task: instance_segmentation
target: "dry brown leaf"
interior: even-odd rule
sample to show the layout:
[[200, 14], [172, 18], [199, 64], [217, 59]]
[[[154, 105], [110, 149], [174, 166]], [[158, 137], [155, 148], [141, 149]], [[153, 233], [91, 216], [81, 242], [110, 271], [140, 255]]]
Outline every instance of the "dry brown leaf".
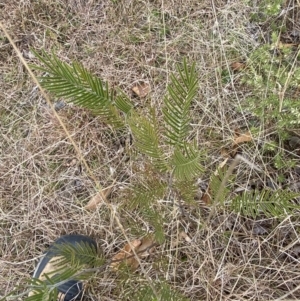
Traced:
[[280, 49], [282, 49], [292, 47], [298, 46], [300, 44], [296, 43], [284, 43], [280, 42], [277, 44], [277, 48]]
[[117, 253], [117, 254], [113, 256], [111, 265], [110, 265], [113, 269], [117, 270], [122, 263], [124, 263], [131, 268], [132, 271], [135, 271], [139, 266], [139, 261], [135, 256], [133, 249], [139, 258], [146, 257], [152, 254], [156, 245], [156, 244], [152, 237], [146, 237], [141, 240], [136, 239], [125, 245], [122, 250]]
[[240, 71], [244, 69], [245, 69], [246, 65], [245, 63], [239, 62], [234, 62], [230, 64], [231, 69], [234, 71]]
[[202, 195], [201, 199], [205, 204], [206, 205], [210, 205], [211, 203], [210, 187], [208, 187], [208, 188], [204, 194]]
[[94, 196], [91, 199], [88, 203], [84, 208], [89, 210], [94, 209], [96, 208], [98, 204], [104, 201], [106, 201], [107, 198], [111, 192], [115, 181], [114, 182], [114, 183], [108, 187], [100, 191]]
[[230, 147], [231, 148], [222, 148], [220, 152], [221, 156], [226, 159], [233, 158], [234, 158], [238, 150], [238, 145], [233, 143]]
[[144, 238], [143, 238], [141, 242], [141, 243], [140, 247], [139, 245], [136, 251], [137, 252], [139, 257], [146, 257], [152, 254], [154, 251], [156, 244], [156, 243], [153, 238], [154, 237], [149, 236]]
[[113, 261], [110, 266], [114, 269], [117, 270], [122, 263], [126, 263], [132, 270], [133, 271], [137, 269], [139, 265], [138, 261], [134, 255], [132, 248], [133, 248], [136, 252], [138, 247], [142, 244], [142, 241], [137, 239], [132, 241], [131, 240], [130, 244], [126, 244], [123, 248], [122, 250], [112, 257], [112, 261]]
[[235, 138], [233, 144], [235, 145], [240, 144], [246, 142], [252, 141], [253, 139], [251, 134], [249, 131], [243, 134], [241, 134]]
[[222, 148], [220, 152], [220, 153], [223, 158], [227, 158], [231, 157], [231, 153], [228, 149], [224, 148]]
[[138, 97], [143, 98], [147, 96], [151, 89], [150, 90], [150, 85], [146, 83], [138, 83], [140, 84], [136, 84], [132, 89], [132, 90]]

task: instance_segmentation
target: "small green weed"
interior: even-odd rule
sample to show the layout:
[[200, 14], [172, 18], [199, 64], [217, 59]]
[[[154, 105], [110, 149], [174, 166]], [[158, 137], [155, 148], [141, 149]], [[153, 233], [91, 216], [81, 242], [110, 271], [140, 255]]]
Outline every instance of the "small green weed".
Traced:
[[272, 43], [260, 46], [251, 53], [248, 59], [248, 65], [241, 78], [241, 82], [251, 89], [251, 96], [246, 99], [243, 108], [251, 112], [257, 116], [266, 127], [270, 128], [274, 128], [282, 140], [287, 138], [287, 129], [293, 128], [300, 125], [300, 114], [299, 101], [297, 96], [297, 92], [299, 88], [300, 74], [300, 69], [299, 62], [300, 56], [299, 50], [295, 51], [291, 45], [284, 45], [279, 40], [279, 35], [276, 31], [272, 33]]
[[251, 17], [252, 17], [252, 20], [260, 21], [260, 22], [268, 20], [271, 17], [277, 16], [280, 12], [281, 11], [283, 6], [286, 1], [282, 0], [264, 0], [266, 1], [261, 1], [261, 4], [259, 5], [259, 9], [257, 13], [253, 13]]

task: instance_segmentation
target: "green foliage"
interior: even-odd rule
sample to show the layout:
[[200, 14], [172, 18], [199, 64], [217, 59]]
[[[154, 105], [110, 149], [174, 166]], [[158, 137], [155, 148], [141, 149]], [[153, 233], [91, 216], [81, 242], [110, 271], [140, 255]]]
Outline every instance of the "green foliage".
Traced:
[[138, 115], [132, 115], [132, 118], [129, 119], [129, 123], [133, 136], [135, 139], [135, 145], [140, 152], [150, 157], [152, 160], [153, 165], [161, 171], [166, 171], [168, 168], [166, 160], [166, 157], [161, 149], [159, 145], [160, 137], [158, 125], [156, 119], [155, 114], [153, 111], [149, 119]]
[[151, 172], [148, 172], [146, 178], [145, 176], [143, 183], [141, 180], [140, 182], [135, 184], [132, 192], [130, 206], [133, 209], [141, 208], [145, 206], [149, 207], [155, 200], [163, 198], [167, 187], [166, 183], [158, 180], [159, 175], [151, 174]]
[[56, 97], [62, 97], [69, 101], [93, 111], [94, 113], [103, 117], [107, 123], [111, 124], [116, 127], [120, 127], [124, 126], [124, 121], [119, 111], [128, 114], [132, 106], [128, 98], [122, 93], [115, 95], [114, 91], [110, 90], [107, 83], [103, 83], [99, 78], [93, 75], [79, 63], [73, 63], [70, 65], [58, 59], [54, 52], [51, 56], [43, 51], [41, 55], [36, 52], [34, 52], [36, 56], [45, 66], [31, 66], [36, 69], [44, 72], [47, 74], [40, 78], [41, 85], [47, 90], [55, 94]]
[[293, 214], [296, 209], [300, 210], [299, 209], [299, 205], [293, 203], [293, 199], [300, 196], [299, 193], [292, 192], [285, 190], [271, 190], [265, 189], [261, 191], [245, 191], [242, 195], [237, 197], [232, 200], [231, 205], [231, 209], [240, 214], [254, 218], [262, 215], [270, 218], [273, 217], [277, 217], [279, 218], [284, 216]]
[[154, 208], [150, 207], [143, 206], [142, 210], [140, 212], [144, 219], [146, 221], [150, 223], [151, 223], [155, 230], [154, 237], [155, 241], [159, 244], [161, 244], [164, 242], [165, 238], [164, 227], [163, 227], [165, 220], [161, 214], [159, 214], [159, 211]]
[[[191, 193], [195, 189], [190, 189], [188, 193], [183, 187], [183, 183], [193, 185], [193, 181], [203, 169], [200, 163], [201, 159], [201, 152], [197, 149], [196, 142], [189, 140], [190, 128], [190, 110], [192, 101], [196, 97], [198, 89], [198, 82], [194, 63], [190, 68], [186, 60], [177, 69], [178, 75], [170, 74], [171, 81], [167, 88], [168, 93], [164, 99], [162, 112], [158, 112], [152, 107], [142, 112], [135, 109], [127, 95], [123, 91], [110, 89], [108, 85], [93, 75], [81, 65], [77, 63], [68, 64], [58, 59], [54, 54], [50, 56], [43, 51], [41, 55], [34, 53], [44, 66], [33, 66], [38, 70], [45, 72], [45, 76], [41, 77], [40, 81], [43, 87], [58, 97], [62, 97], [78, 105], [89, 109], [103, 117], [104, 121], [116, 128], [121, 127], [129, 129], [133, 137], [134, 146], [138, 152], [144, 156], [139, 157], [148, 160], [150, 164], [145, 164], [144, 174], [139, 177], [145, 179], [144, 183], [139, 182], [132, 186], [131, 201], [131, 208], [138, 210], [141, 216], [154, 227], [156, 242], [164, 242], [164, 215], [161, 207], [157, 200], [163, 198], [168, 192], [175, 191], [182, 198], [192, 200]], [[60, 264], [65, 265], [69, 259], [73, 263], [72, 267], [63, 272], [62, 276], [74, 277], [77, 271], [78, 264], [72, 256], [62, 258]], [[165, 286], [161, 286], [158, 290], [161, 294], [161, 300], [176, 300], [173, 293]], [[89, 258], [85, 257], [85, 264], [90, 264], [93, 257]], [[77, 251], [82, 255], [86, 253], [84, 249], [80, 247]], [[150, 300], [155, 300], [149, 295]]]
[[247, 64], [247, 68], [241, 72], [241, 83], [251, 90], [251, 95], [247, 97], [242, 105], [242, 110], [250, 112], [260, 119], [260, 126], [273, 131], [276, 135], [271, 136], [273, 140], [269, 142], [268, 147], [273, 149], [272, 164], [278, 169], [290, 168], [294, 164], [291, 160], [287, 160], [285, 155], [282, 150], [281, 141], [288, 139], [288, 131], [296, 129], [300, 127], [300, 111], [299, 100], [297, 94], [299, 90], [300, 72], [299, 59], [300, 61], [299, 51], [295, 51], [290, 45], [285, 45], [280, 42], [280, 35], [276, 32], [272, 32], [272, 43], [260, 46], [250, 53]]
[[[214, 203], [218, 199], [218, 204], [216, 204], [242, 215], [250, 217], [255, 219], [255, 218], [263, 216], [269, 218], [282, 218], [288, 215], [292, 215], [295, 211], [300, 209], [300, 206], [294, 202], [294, 199], [300, 197], [300, 193], [296, 193], [288, 190], [273, 190], [267, 189], [246, 191], [239, 195], [232, 198], [230, 191], [230, 187], [234, 184], [235, 179], [234, 175], [226, 176], [227, 170], [226, 168], [222, 168], [212, 175], [210, 180], [209, 191], [212, 200]], [[225, 184], [223, 182], [225, 177], [228, 177]]]
[[297, 162], [297, 160], [287, 159], [282, 152], [278, 152], [274, 157], [274, 165], [277, 170], [286, 170], [286, 168], [294, 168]]
[[46, 281], [42, 281], [38, 279], [32, 279], [30, 284], [31, 288], [35, 291], [35, 294], [31, 296], [25, 298], [25, 301], [42, 301], [57, 300], [58, 296], [58, 291], [54, 281], [51, 280], [53, 279], [48, 278], [47, 283]]
[[251, 88], [252, 96], [248, 97], [243, 105], [244, 109], [250, 111], [260, 118], [266, 126], [271, 126], [275, 127], [279, 135], [284, 135], [287, 128], [293, 128], [300, 125], [300, 112], [298, 100], [294, 95], [299, 85], [300, 77], [299, 58], [300, 60], [299, 52], [295, 53], [291, 47], [286, 46], [279, 42], [279, 38], [277, 33], [273, 32], [272, 37], [272, 44], [265, 44], [260, 46], [251, 53], [248, 60], [248, 66], [242, 74], [242, 82]]
[[193, 144], [184, 143], [183, 147], [182, 149], [178, 148], [175, 149], [171, 162], [174, 167], [174, 177], [180, 180], [190, 180], [200, 174], [203, 170], [203, 169], [200, 163], [201, 155], [201, 153], [197, 150], [195, 145]]
[[74, 271], [77, 270], [76, 272], [81, 269], [85, 266], [90, 267], [97, 265], [103, 265], [103, 259], [98, 256], [96, 249], [89, 244], [84, 242], [79, 244], [73, 245], [57, 245], [54, 250], [61, 258], [55, 264], [60, 267], [65, 267], [70, 265]]
[[[264, 22], [273, 17], [278, 16], [278, 15], [281, 11], [283, 7], [283, 5], [287, 2], [284, 0], [263, 0], [265, 1], [261, 1], [258, 12], [253, 14], [251, 19], [254, 21]], [[250, 6], [253, 2], [254, 1], [250, 1]]]
[[184, 200], [186, 203], [191, 204], [195, 204], [195, 197], [197, 194], [198, 189], [197, 185], [193, 179], [190, 180], [177, 180], [174, 186], [177, 188], [175, 189], [174, 187], [174, 191], [177, 192], [179, 200]]
[[117, 95], [115, 98], [115, 104], [118, 109], [122, 112], [126, 114], [126, 115], [129, 114], [132, 109], [132, 104], [129, 98], [128, 97], [122, 90], [118, 89], [117, 91]]
[[[185, 60], [182, 67], [178, 67], [179, 76], [171, 75], [171, 82], [168, 88], [168, 94], [164, 100], [164, 105], [163, 114], [165, 133], [157, 121], [154, 108], [149, 108], [149, 112], [148, 116], [134, 110], [130, 100], [126, 94], [119, 90], [115, 91], [109, 88], [107, 83], [103, 83], [100, 79], [93, 75], [79, 63], [73, 63], [70, 65], [62, 61], [54, 54], [50, 55], [44, 52], [41, 54], [34, 52], [36, 56], [45, 66], [32, 66], [36, 69], [45, 72], [46, 75], [40, 78], [40, 82], [44, 88], [53, 93], [58, 97], [62, 97], [80, 106], [90, 109], [95, 113], [103, 117], [106, 122], [117, 128], [127, 126], [131, 129], [135, 141], [135, 145], [138, 150], [149, 157], [152, 161], [153, 165], [161, 171], [174, 170], [174, 175], [179, 179], [190, 179], [198, 174], [201, 170], [201, 166], [199, 162], [201, 156], [196, 147], [187, 141], [190, 128], [190, 120], [189, 115], [191, 103], [197, 94], [198, 82], [195, 69], [195, 63], [190, 68]], [[161, 149], [165, 141], [175, 147], [171, 161], [167, 162], [166, 155]]]
[[198, 82], [197, 75], [195, 69], [195, 63], [189, 68], [185, 60], [182, 69], [178, 68], [179, 78], [178, 78], [173, 74], [171, 74], [171, 83], [168, 87], [168, 94], [164, 100], [164, 109], [163, 107], [164, 120], [166, 124], [166, 135], [168, 139], [167, 142], [171, 144], [176, 146], [178, 145], [182, 147], [187, 138], [187, 136], [190, 130], [190, 118], [189, 118], [191, 102], [195, 97], [197, 93], [198, 89]]
[[[195, 142], [187, 142], [190, 129], [190, 119], [189, 114], [192, 101], [196, 95], [198, 83], [194, 63], [190, 69], [185, 60], [181, 69], [178, 67], [179, 76], [171, 75], [171, 82], [168, 88], [168, 96], [164, 97], [163, 119], [164, 123], [162, 127], [158, 121], [154, 108], [149, 108], [149, 113], [145, 116], [132, 111], [128, 123], [133, 135], [136, 148], [149, 158], [154, 168], [159, 170], [154, 179], [148, 180], [146, 186], [138, 184], [134, 187], [135, 195], [133, 199], [133, 204], [138, 203], [140, 211], [145, 220], [149, 221], [154, 226], [157, 240], [162, 241], [164, 237], [163, 231], [161, 213], [150, 205], [167, 193], [167, 189], [178, 192], [184, 201], [191, 201], [191, 195], [187, 193], [185, 188], [180, 194], [181, 188], [176, 184], [185, 182], [191, 184], [192, 180], [200, 174], [203, 170], [200, 163], [202, 154], [197, 148]], [[164, 152], [165, 144], [170, 144], [169, 155]], [[149, 174], [145, 173], [139, 178], [149, 178]], [[189, 192], [194, 191], [191, 188]]]
[[161, 214], [159, 214], [159, 210], [156, 210], [155, 206], [155, 202], [159, 199], [163, 198], [166, 192], [167, 187], [166, 183], [158, 180], [158, 175], [154, 175], [149, 172], [145, 178], [143, 182], [140, 182], [134, 185], [133, 188], [131, 199], [129, 206], [133, 209], [139, 210], [140, 215], [143, 216], [143, 219], [153, 226], [155, 230], [155, 240], [159, 243], [163, 242], [165, 238], [163, 226], [164, 220]]
[[282, 8], [282, 4], [283, 5], [285, 1], [283, 0], [266, 0], [262, 2], [261, 7], [260, 7], [267, 16], [275, 16], [279, 13]]
[[[173, 189], [166, 184], [174, 177], [171, 182], [176, 186], [176, 181], [190, 181], [203, 171], [200, 163], [201, 153], [193, 141], [188, 141], [190, 129], [190, 111], [191, 103], [197, 94], [198, 82], [194, 64], [189, 68], [186, 59], [178, 69], [178, 75], [170, 74], [171, 81], [167, 88], [168, 94], [164, 99], [164, 106], [162, 111], [164, 124], [160, 122], [155, 109], [150, 107], [148, 112], [140, 112], [134, 109], [129, 98], [121, 90], [115, 91], [109, 89], [108, 84], [103, 82], [98, 78], [94, 76], [81, 65], [77, 63], [68, 64], [58, 59], [54, 54], [50, 56], [44, 52], [40, 55], [35, 53], [39, 60], [43, 63], [45, 67], [33, 66], [47, 74], [40, 79], [42, 86], [59, 97], [63, 97], [76, 104], [90, 109], [95, 113], [103, 116], [104, 120], [115, 127], [128, 126], [133, 136], [135, 148], [149, 160], [154, 168], [158, 170], [157, 179], [145, 191], [141, 190], [141, 185], [136, 185], [136, 197], [133, 203], [139, 199], [155, 201], [150, 195], [156, 196], [154, 192], [157, 187], [156, 183], [164, 183], [165, 189]], [[139, 208], [150, 216], [155, 216], [150, 202], [139, 202]], [[158, 232], [162, 231], [157, 219], [152, 219]], [[165, 149], [168, 144], [170, 149]]]

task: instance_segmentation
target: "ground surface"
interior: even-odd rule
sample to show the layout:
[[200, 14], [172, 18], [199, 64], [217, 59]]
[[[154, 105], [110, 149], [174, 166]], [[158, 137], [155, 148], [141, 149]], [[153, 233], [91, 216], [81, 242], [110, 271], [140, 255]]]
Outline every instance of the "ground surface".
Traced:
[[[238, 84], [239, 68], [232, 67], [232, 63], [243, 63], [255, 48], [270, 41], [271, 20], [283, 21], [287, 29], [282, 39], [284, 43], [300, 43], [294, 40], [300, 35], [298, 12], [299, 1], [287, 1], [276, 16], [259, 20], [262, 10], [260, 1], [205, 1], [188, 0], [184, 1], [112, 1], [48, 0], [28, 1], [3, 0], [0, 4], [0, 19], [26, 59], [36, 63], [30, 56], [29, 48], [52, 50], [64, 61], [79, 61], [113, 87], [118, 86], [133, 98], [131, 88], [138, 82], [147, 82], [152, 88], [146, 99], [132, 98], [136, 105], [143, 106], [150, 103], [160, 108], [170, 74], [184, 57], [195, 62], [199, 78], [199, 93], [193, 105], [193, 135], [197, 138], [198, 146], [206, 151], [205, 172], [198, 180], [200, 186], [209, 182], [210, 176], [224, 159], [223, 149], [230, 147], [237, 131], [245, 132], [252, 121], [250, 112], [241, 112], [240, 106], [252, 92]], [[16, 55], [4, 34], [0, 31], [0, 129], [0, 297], [6, 294], [31, 276], [37, 259], [51, 242], [61, 235], [68, 233], [81, 233], [94, 237], [109, 259], [126, 241], [113, 216], [118, 215], [128, 237], [135, 240], [136, 234], [127, 222], [135, 220], [146, 229], [147, 225], [133, 212], [122, 208], [127, 201], [121, 192], [135, 179], [136, 166], [129, 161], [127, 151], [130, 146], [127, 135], [121, 137], [86, 110], [64, 103], [62, 99], [52, 99], [59, 115], [81, 152], [95, 178], [105, 187], [115, 181], [110, 200], [115, 212], [102, 203], [96, 210], [88, 211], [82, 208], [96, 192], [94, 180], [78, 159], [78, 155], [49, 107]], [[145, 270], [151, 279], [164, 279], [175, 289], [191, 300], [280, 300], [300, 298], [299, 247], [299, 216], [288, 216], [283, 220], [262, 218], [255, 220], [240, 217], [234, 214], [222, 211], [215, 214], [205, 229], [176, 213], [168, 226], [169, 240], [158, 248], [154, 266], [145, 260]], [[262, 142], [271, 138], [272, 130], [263, 128], [251, 143], [241, 145], [239, 152], [245, 159], [259, 167], [278, 185], [278, 177], [285, 177], [284, 184], [295, 191], [299, 191], [299, 170], [294, 166], [284, 171], [276, 169], [262, 154], [259, 148]], [[90, 300], [130, 300], [115, 273], [108, 270], [92, 282], [87, 291]], [[267, 184], [261, 173], [245, 162], [240, 162], [235, 171], [237, 178], [236, 189]], [[210, 206], [199, 207], [188, 212], [193, 216], [204, 217]], [[193, 241], [172, 243], [182, 230], [186, 232]], [[299, 161], [299, 153], [288, 147], [286, 154]], [[228, 81], [223, 79], [224, 74], [232, 78]], [[280, 149], [285, 153], [285, 144]]]

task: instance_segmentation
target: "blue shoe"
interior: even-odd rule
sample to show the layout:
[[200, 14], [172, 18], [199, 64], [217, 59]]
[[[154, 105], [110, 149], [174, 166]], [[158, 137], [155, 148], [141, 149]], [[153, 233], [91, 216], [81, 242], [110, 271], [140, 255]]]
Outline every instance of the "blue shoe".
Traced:
[[[54, 276], [54, 272], [57, 267], [53, 264], [58, 260], [57, 247], [59, 245], [66, 245], [64, 244], [75, 246], [83, 243], [93, 248], [97, 251], [97, 247], [96, 242], [87, 236], [79, 235], [65, 235], [56, 240], [49, 248], [48, 250], [39, 262], [33, 274], [33, 278], [37, 278], [43, 281], [47, 280], [44, 274], [46, 274], [50, 278]], [[70, 301], [81, 300], [82, 297], [83, 285], [82, 281], [70, 279], [57, 287], [59, 293], [58, 296], [58, 301]], [[34, 295], [34, 292], [31, 292], [30, 295]]]

